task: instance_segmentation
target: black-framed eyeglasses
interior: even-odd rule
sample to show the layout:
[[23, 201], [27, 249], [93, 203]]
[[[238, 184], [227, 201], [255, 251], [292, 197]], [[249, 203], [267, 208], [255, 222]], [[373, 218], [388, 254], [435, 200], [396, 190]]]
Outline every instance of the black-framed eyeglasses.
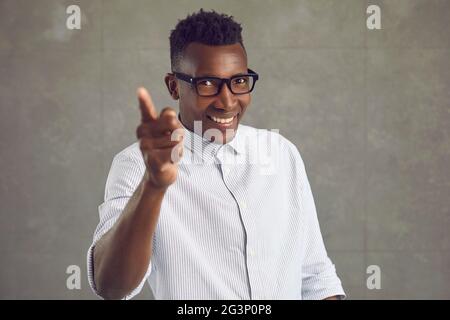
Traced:
[[231, 92], [236, 95], [248, 94], [252, 91], [259, 76], [258, 74], [250, 69], [248, 69], [248, 73], [235, 75], [230, 78], [208, 77], [210, 76], [202, 77], [192, 77], [186, 74], [177, 72], [173, 72], [176, 78], [189, 83], [194, 87], [198, 95], [204, 97], [209, 97], [218, 95], [221, 90], [224, 83], [225, 83]]

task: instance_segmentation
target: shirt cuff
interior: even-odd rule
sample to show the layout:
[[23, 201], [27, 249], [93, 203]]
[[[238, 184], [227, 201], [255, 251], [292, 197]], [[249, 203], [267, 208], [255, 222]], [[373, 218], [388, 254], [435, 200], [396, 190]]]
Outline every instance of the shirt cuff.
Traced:
[[[94, 262], [93, 257], [95, 246], [94, 242], [89, 248], [87, 254], [87, 270], [88, 282], [92, 290], [97, 297], [101, 299], [105, 299], [98, 293], [94, 279]], [[130, 300], [135, 296], [140, 293], [147, 279], [151, 272], [151, 266], [152, 268], [151, 261], [145, 275], [138, 286], [134, 290], [121, 299], [124, 300]]]

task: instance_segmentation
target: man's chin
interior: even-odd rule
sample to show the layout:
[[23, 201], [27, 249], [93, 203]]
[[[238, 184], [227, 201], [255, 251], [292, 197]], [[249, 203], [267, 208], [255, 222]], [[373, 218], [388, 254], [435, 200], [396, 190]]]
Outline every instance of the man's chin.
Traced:
[[225, 130], [221, 130], [217, 128], [207, 128], [203, 133], [203, 137], [208, 140], [215, 143], [220, 144], [224, 144], [228, 143], [235, 137], [236, 131], [237, 129], [233, 128], [229, 128]]

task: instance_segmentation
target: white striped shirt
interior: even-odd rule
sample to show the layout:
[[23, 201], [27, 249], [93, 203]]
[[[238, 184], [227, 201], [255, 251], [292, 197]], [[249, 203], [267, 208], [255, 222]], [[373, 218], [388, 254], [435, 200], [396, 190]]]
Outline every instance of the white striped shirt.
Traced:
[[[313, 197], [303, 161], [296, 147], [281, 135], [270, 131], [240, 125], [232, 142], [223, 145], [212, 143], [185, 128], [184, 153], [180, 163], [176, 182], [169, 187], [165, 194], [153, 240], [153, 251], [147, 273], [137, 288], [124, 298], [129, 299], [138, 294], [147, 280], [156, 299], [323, 299], [334, 295], [345, 296], [334, 266], [327, 255], [320, 230]], [[104, 201], [99, 207], [100, 221], [95, 231], [93, 242], [88, 251], [88, 278], [91, 288], [97, 293], [94, 281], [92, 255], [95, 244], [115, 223], [144, 175], [145, 165], [137, 142], [115, 155], [106, 184]]]

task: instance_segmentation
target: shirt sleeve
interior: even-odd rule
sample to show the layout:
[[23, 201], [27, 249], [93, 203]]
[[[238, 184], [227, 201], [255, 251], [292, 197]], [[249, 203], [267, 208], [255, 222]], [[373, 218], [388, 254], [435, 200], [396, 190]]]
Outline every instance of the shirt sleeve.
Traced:
[[302, 265], [302, 299], [309, 300], [321, 300], [329, 297], [336, 296], [340, 299], [345, 299], [345, 294], [341, 282], [336, 272], [335, 266], [329, 258], [326, 251], [319, 225], [314, 199], [303, 161], [296, 147], [292, 145], [296, 160], [295, 164], [297, 173], [299, 186], [301, 193], [302, 213], [305, 219], [305, 244], [304, 259]]
[[[105, 188], [104, 202], [98, 208], [100, 221], [95, 230], [92, 243], [87, 252], [87, 267], [88, 281], [91, 288], [98, 297], [102, 298], [98, 293], [94, 279], [94, 265], [93, 261], [94, 249], [97, 242], [105, 233], [111, 229], [120, 216], [123, 210], [139, 184], [145, 171], [145, 165], [141, 159], [131, 153], [126, 153], [127, 149], [114, 157], [113, 162], [107, 180]], [[151, 263], [150, 261], [146, 274], [139, 285], [129, 294], [122, 299], [124, 300], [131, 299], [141, 291], [151, 271]]]

